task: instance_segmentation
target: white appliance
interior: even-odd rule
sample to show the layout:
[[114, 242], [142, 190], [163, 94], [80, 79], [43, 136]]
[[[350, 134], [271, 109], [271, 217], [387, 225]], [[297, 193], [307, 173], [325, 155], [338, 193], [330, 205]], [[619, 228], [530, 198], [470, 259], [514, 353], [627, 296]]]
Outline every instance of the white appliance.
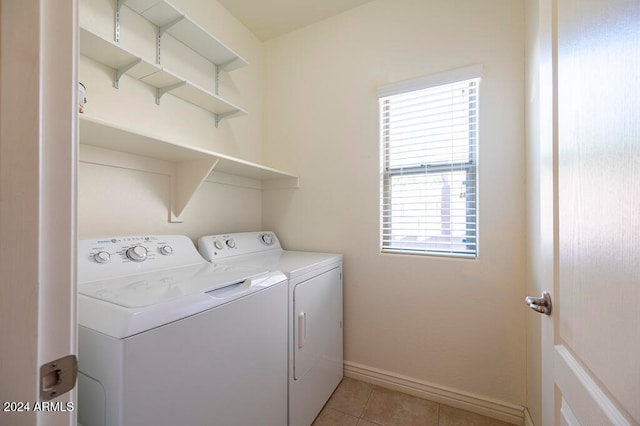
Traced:
[[289, 426], [309, 426], [318, 414], [343, 377], [342, 255], [336, 254], [293, 251], [283, 250], [275, 234], [271, 232], [249, 232], [243, 233], [205, 236], [199, 239], [198, 248], [203, 257], [218, 267], [235, 267], [240, 266], [284, 272], [289, 280]]
[[287, 423], [287, 280], [284, 274], [244, 265], [216, 267], [202, 259], [191, 240], [185, 236], [159, 236], [119, 237], [79, 241], [78, 295], [79, 301], [79, 371], [78, 422], [84, 426], [266, 425], [281, 426]]

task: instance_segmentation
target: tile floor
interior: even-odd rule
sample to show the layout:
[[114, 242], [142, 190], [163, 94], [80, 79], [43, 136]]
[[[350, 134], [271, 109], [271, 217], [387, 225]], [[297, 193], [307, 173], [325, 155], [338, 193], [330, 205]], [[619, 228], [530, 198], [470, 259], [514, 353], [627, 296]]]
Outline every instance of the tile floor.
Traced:
[[489, 418], [473, 413], [394, 391], [353, 379], [345, 377], [311, 426], [417, 426], [507, 426], [507, 423]]

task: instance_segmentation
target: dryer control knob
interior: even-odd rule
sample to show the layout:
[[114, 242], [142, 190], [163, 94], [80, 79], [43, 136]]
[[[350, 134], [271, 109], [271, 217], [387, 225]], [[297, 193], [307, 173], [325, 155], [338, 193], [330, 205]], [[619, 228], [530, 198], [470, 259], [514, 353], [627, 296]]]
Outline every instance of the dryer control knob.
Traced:
[[214, 241], [214, 245], [218, 250], [222, 250], [224, 247], [224, 246], [221, 241], [217, 240]]
[[226, 240], [226, 245], [230, 248], [235, 248], [236, 246], [236, 244], [233, 238]]
[[143, 246], [141, 246], [137, 245], [139, 246], [134, 246], [127, 249], [126, 254], [127, 258], [128, 258], [133, 261], [138, 262], [142, 262], [146, 260], [148, 252], [146, 248]]
[[105, 251], [101, 251], [93, 255], [93, 259], [98, 263], [108, 263], [110, 260], [110, 254]]
[[263, 243], [268, 246], [272, 245], [274, 243], [273, 236], [270, 234], [265, 234], [262, 234], [260, 238]]
[[161, 254], [165, 256], [169, 256], [174, 254], [174, 251], [172, 247], [168, 245], [164, 245], [166, 246], [163, 246], [159, 249]]

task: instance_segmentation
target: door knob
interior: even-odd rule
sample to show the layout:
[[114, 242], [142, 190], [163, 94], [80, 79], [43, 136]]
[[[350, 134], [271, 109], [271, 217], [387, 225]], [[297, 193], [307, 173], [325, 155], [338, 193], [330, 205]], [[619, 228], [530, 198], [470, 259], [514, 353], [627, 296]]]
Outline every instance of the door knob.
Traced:
[[543, 291], [541, 297], [533, 297], [529, 296], [525, 298], [525, 302], [529, 307], [535, 311], [546, 315], [550, 315], [552, 310], [552, 304], [550, 295], [547, 291]]

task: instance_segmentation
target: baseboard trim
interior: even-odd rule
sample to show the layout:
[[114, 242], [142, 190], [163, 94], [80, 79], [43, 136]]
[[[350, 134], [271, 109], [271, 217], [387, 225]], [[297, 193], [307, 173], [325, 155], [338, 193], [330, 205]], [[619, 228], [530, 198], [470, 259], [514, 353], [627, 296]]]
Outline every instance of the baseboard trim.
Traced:
[[529, 408], [525, 408], [524, 411], [524, 426], [535, 426], [535, 424], [532, 419], [531, 414], [528, 409]]
[[344, 361], [344, 372], [345, 376], [383, 387], [465, 410], [517, 425], [523, 425], [525, 421], [525, 408], [520, 406], [442, 387], [413, 379], [405, 376], [348, 361]]

